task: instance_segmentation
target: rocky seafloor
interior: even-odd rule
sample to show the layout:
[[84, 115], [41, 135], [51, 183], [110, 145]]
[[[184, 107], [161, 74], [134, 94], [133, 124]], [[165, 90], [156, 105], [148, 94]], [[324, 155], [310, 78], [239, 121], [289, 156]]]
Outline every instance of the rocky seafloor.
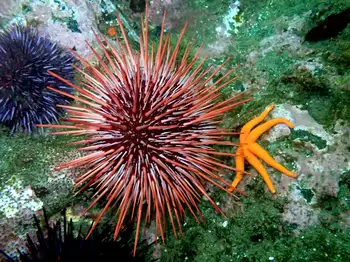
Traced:
[[[238, 188], [247, 195], [238, 201], [214, 188], [208, 188], [210, 194], [227, 215], [229, 220], [225, 219], [210, 208], [209, 204], [204, 198], [200, 205], [206, 220], [207, 224], [196, 224], [193, 218], [187, 216], [183, 224], [184, 236], [177, 241], [172, 234], [167, 235], [166, 243], [160, 242], [150, 247], [150, 258], [162, 261], [348, 261], [350, 254], [350, 18], [342, 23], [335, 23], [332, 19], [350, 8], [349, 2], [345, 0], [304, 1], [276, 0], [261, 1], [253, 0], [154, 0], [149, 2], [150, 16], [150, 38], [157, 39], [164, 8], [167, 12], [166, 29], [176, 37], [187, 20], [189, 25], [183, 41], [203, 43], [202, 57], [208, 56], [207, 65], [219, 66], [227, 57], [232, 56], [225, 70], [238, 65], [238, 79], [223, 90], [223, 98], [231, 97], [235, 92], [251, 89], [254, 96], [252, 101], [225, 115], [224, 126], [237, 130], [245, 123], [262, 112], [270, 103], [276, 105], [269, 118], [283, 117], [294, 123], [295, 128], [291, 130], [281, 125], [275, 127], [258, 141], [278, 161], [297, 174], [297, 179], [288, 178], [272, 168], [267, 168], [278, 194], [272, 195], [254, 169], [247, 169], [252, 175], [245, 176]], [[54, 218], [65, 207], [76, 224], [91, 222], [95, 214], [79, 217], [89, 202], [90, 192], [75, 196], [72, 190], [74, 174], [54, 170], [56, 165], [70, 159], [78, 154], [73, 146], [66, 146], [75, 138], [44, 135], [26, 136], [19, 134], [8, 136], [6, 127], [1, 127], [0, 139], [0, 248], [15, 256], [17, 247], [25, 249], [25, 233], [34, 231], [32, 215], [40, 213], [44, 205], [50, 217]], [[46, 1], [2, 0], [0, 6], [0, 25], [5, 26], [12, 23], [26, 23], [37, 27], [40, 33], [66, 48], [74, 48], [78, 54], [89, 61], [94, 58], [84, 42], [97, 45], [91, 27], [108, 36], [108, 29], [116, 25], [115, 10], [120, 13], [130, 38], [137, 42], [140, 29], [140, 8], [131, 5], [139, 1], [83, 0], [50, 0]], [[234, 159], [225, 159], [227, 164], [234, 166]], [[232, 179], [234, 172], [228, 172], [227, 179]], [[152, 234], [146, 232], [144, 238], [152, 238]]]

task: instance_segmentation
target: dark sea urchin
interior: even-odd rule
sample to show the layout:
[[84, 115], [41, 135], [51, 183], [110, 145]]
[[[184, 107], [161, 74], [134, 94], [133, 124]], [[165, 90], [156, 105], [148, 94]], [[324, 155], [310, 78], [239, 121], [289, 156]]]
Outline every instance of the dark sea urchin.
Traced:
[[[87, 262], [106, 261], [146, 261], [140, 254], [138, 257], [133, 257], [132, 250], [132, 244], [130, 240], [133, 232], [132, 225], [127, 226], [122, 229], [119, 240], [114, 242], [110, 235], [110, 231], [107, 227], [97, 233], [94, 231], [93, 236], [86, 240], [81, 227], [76, 235], [71, 218], [68, 222], [65, 210], [62, 215], [64, 221], [58, 220], [53, 224], [49, 222], [48, 218], [44, 209], [44, 219], [45, 223], [42, 227], [39, 220], [34, 214], [34, 219], [37, 230], [36, 233], [36, 239], [27, 234], [27, 251], [19, 250], [18, 248], [19, 257], [12, 257], [0, 249], [0, 261], [15, 262], [78, 262], [82, 261]], [[146, 252], [147, 246], [143, 245], [141, 251]], [[5, 260], [1, 259], [5, 256]]]
[[75, 72], [71, 65], [77, 60], [69, 53], [57, 45], [52, 43], [47, 39], [39, 36], [35, 28], [18, 25], [13, 25], [12, 27], [3, 30], [0, 34], [0, 122], [10, 127], [11, 134], [22, 129], [26, 133], [31, 133], [34, 129], [36, 124], [48, 124], [57, 122], [57, 117], [63, 113], [62, 109], [55, 106], [58, 104], [64, 105], [68, 104], [69, 98], [56, 92], [47, 89], [48, 84], [57, 89], [68, 93], [72, 93], [72, 88], [48, 73], [48, 70], [54, 72], [71, 81]]
[[180, 45], [186, 26], [182, 30], [175, 48], [171, 51], [169, 35], [164, 36], [164, 15], [158, 48], [149, 48], [148, 37], [148, 12], [146, 7], [146, 18], [141, 23], [143, 32], [140, 37], [140, 52], [131, 49], [118, 14], [117, 16], [124, 44], [116, 37], [116, 48], [104, 37], [95, 36], [104, 54], [104, 59], [89, 45], [101, 65], [101, 70], [95, 68], [77, 55], [88, 71], [77, 69], [82, 75], [82, 87], [76, 86], [55, 73], [50, 73], [78, 91], [79, 96], [74, 96], [54, 88], [50, 88], [79, 102], [82, 106], [62, 106], [71, 116], [63, 120], [74, 125], [39, 125], [51, 128], [61, 128], [69, 130], [52, 133], [61, 134], [86, 135], [83, 140], [75, 143], [88, 145], [80, 151], [95, 151], [84, 156], [59, 166], [58, 169], [67, 168], [88, 167], [89, 171], [77, 178], [75, 187], [81, 187], [80, 192], [91, 186], [97, 188], [92, 201], [86, 212], [99, 202], [105, 200], [106, 204], [89, 233], [90, 234], [109, 207], [119, 206], [116, 212], [117, 220], [114, 236], [116, 239], [125, 220], [130, 216], [136, 220], [135, 252], [142, 219], [146, 223], [155, 220], [157, 234], [164, 240], [167, 214], [177, 237], [177, 228], [181, 231], [181, 222], [186, 206], [199, 223], [198, 216], [203, 219], [197, 204], [203, 194], [219, 213], [223, 212], [208, 195], [202, 183], [208, 181], [226, 191], [230, 184], [216, 174], [222, 168], [233, 169], [214, 157], [216, 155], [234, 156], [232, 154], [214, 151], [210, 145], [236, 145], [223, 139], [225, 135], [234, 135], [231, 131], [217, 127], [223, 114], [250, 99], [243, 99], [242, 93], [220, 103], [221, 89], [235, 79], [225, 80], [235, 69], [230, 70], [217, 80], [212, 80], [225, 63], [215, 70], [203, 68], [204, 59], [194, 66], [199, 57], [199, 49], [192, 60], [188, 59], [192, 46], [188, 44], [180, 62], [176, 63]]

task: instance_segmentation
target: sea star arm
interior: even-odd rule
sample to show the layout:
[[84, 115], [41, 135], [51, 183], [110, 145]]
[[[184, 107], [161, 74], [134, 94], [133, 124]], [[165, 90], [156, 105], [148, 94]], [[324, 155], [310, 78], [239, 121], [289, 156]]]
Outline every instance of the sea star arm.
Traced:
[[245, 150], [245, 156], [247, 160], [257, 171], [262, 177], [268, 188], [269, 188], [270, 192], [275, 193], [276, 191], [270, 178], [265, 168], [259, 159], [252, 153], [247, 150]]
[[250, 132], [247, 138], [247, 144], [255, 142], [261, 135], [274, 126], [281, 123], [286, 124], [288, 127], [293, 128], [294, 126], [291, 122], [286, 119], [282, 118], [275, 118], [273, 119], [268, 121], [255, 128], [255, 129]]
[[272, 167], [276, 169], [282, 173], [290, 177], [295, 178], [296, 178], [296, 174], [290, 171], [280, 164], [270, 156], [268, 152], [261, 147], [261, 146], [256, 143], [254, 143], [249, 145], [249, 151], [265, 162]]
[[242, 179], [243, 178], [244, 168], [244, 160], [245, 162], [244, 156], [244, 152], [242, 147], [239, 147], [236, 153], [236, 175], [231, 185], [233, 186], [228, 190], [232, 192], [237, 186]]
[[257, 117], [253, 119], [243, 126], [240, 136], [240, 145], [237, 151], [236, 158], [236, 175], [232, 183], [232, 188], [229, 189], [229, 191], [233, 191], [237, 186], [243, 177], [244, 171], [244, 160], [246, 159], [257, 171], [262, 177], [271, 192], [274, 193], [276, 192], [271, 180], [265, 168], [259, 159], [260, 158], [269, 165], [274, 168], [286, 175], [296, 179], [296, 174], [288, 170], [271, 157], [268, 152], [255, 142], [262, 134], [274, 126], [281, 123], [286, 125], [291, 128], [295, 127], [291, 122], [286, 119], [282, 118], [276, 118], [268, 121], [256, 127], [255, 126], [262, 122], [269, 112], [273, 109], [274, 105], [270, 105]]
[[245, 124], [241, 130], [240, 140], [241, 142], [245, 141], [249, 134], [251, 130], [252, 129], [258, 124], [262, 122], [268, 114], [274, 107], [274, 106], [275, 105], [271, 104], [257, 117], [251, 120]]

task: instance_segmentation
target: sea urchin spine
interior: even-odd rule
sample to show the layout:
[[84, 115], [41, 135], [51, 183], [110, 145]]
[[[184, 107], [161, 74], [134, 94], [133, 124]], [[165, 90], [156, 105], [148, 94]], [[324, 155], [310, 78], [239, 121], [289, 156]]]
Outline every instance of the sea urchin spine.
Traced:
[[63, 112], [62, 108], [57, 108], [57, 104], [67, 105], [70, 99], [56, 92], [51, 91], [45, 87], [49, 85], [67, 93], [71, 93], [72, 89], [61, 81], [49, 74], [48, 70], [55, 72], [68, 80], [72, 80], [74, 75], [74, 70], [71, 65], [76, 61], [72, 55], [57, 45], [52, 43], [47, 39], [39, 36], [38, 32], [30, 26], [26, 27], [21, 25], [13, 25], [12, 27], [3, 30], [0, 34], [0, 122], [10, 127], [10, 134], [22, 129], [25, 133], [31, 133], [35, 128], [35, 124], [49, 124], [56, 123], [58, 118]]
[[236, 134], [230, 131], [216, 127], [222, 114], [251, 99], [243, 99], [243, 92], [225, 101], [220, 102], [220, 90], [236, 78], [224, 81], [235, 69], [230, 70], [216, 81], [211, 81], [226, 62], [215, 70], [203, 68], [204, 59], [196, 66], [200, 50], [198, 50], [192, 60], [188, 62], [192, 47], [188, 44], [180, 63], [175, 63], [186, 26], [182, 30], [175, 48], [171, 50], [169, 33], [165, 38], [164, 33], [165, 13], [163, 18], [161, 34], [158, 46], [149, 48], [148, 35], [148, 9], [147, 7], [145, 21], [141, 20], [140, 53], [132, 50], [120, 19], [117, 13], [119, 25], [125, 45], [116, 37], [116, 48], [104, 37], [95, 36], [104, 54], [105, 60], [89, 45], [101, 65], [101, 71], [95, 68], [77, 55], [88, 71], [77, 69], [83, 76], [82, 87], [73, 84], [52, 72], [53, 75], [78, 91], [78, 97], [53, 88], [49, 88], [74, 99], [85, 106], [62, 106], [71, 116], [63, 121], [73, 123], [73, 125], [39, 125], [44, 127], [70, 129], [66, 131], [55, 132], [52, 134], [63, 134], [86, 135], [85, 139], [75, 143], [88, 145], [79, 150], [94, 152], [59, 166], [58, 168], [66, 168], [89, 167], [89, 171], [77, 178], [75, 187], [81, 187], [80, 192], [90, 186], [96, 188], [94, 199], [87, 211], [104, 198], [107, 202], [90, 232], [90, 234], [109, 207], [119, 206], [116, 213], [118, 217], [114, 235], [116, 239], [126, 218], [130, 215], [136, 220], [135, 253], [142, 218], [147, 223], [154, 218], [156, 225], [156, 233], [164, 240], [167, 213], [176, 237], [177, 227], [181, 230], [181, 220], [187, 207], [199, 223], [198, 215], [203, 219], [197, 204], [203, 194], [219, 213], [223, 212], [208, 195], [202, 183], [206, 180], [226, 191], [230, 184], [217, 175], [221, 168], [233, 169], [214, 157], [218, 155], [234, 156], [232, 154], [215, 151], [211, 145], [236, 145], [225, 140], [223, 136]]

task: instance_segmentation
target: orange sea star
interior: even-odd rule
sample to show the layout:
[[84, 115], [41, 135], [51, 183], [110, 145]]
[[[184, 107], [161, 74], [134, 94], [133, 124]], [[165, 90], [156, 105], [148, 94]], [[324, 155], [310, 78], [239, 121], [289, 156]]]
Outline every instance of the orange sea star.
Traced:
[[[239, 147], [236, 154], [236, 175], [232, 183], [231, 191], [233, 191], [237, 186], [243, 177], [244, 172], [244, 161], [247, 160], [257, 171], [262, 177], [271, 192], [275, 193], [276, 191], [270, 178], [265, 168], [261, 162], [258, 158], [262, 159], [266, 163], [289, 177], [296, 178], [296, 174], [288, 170], [271, 157], [268, 152], [261, 147], [256, 141], [261, 135], [272, 127], [280, 123], [286, 124], [289, 128], [293, 128], [294, 126], [291, 122], [286, 119], [282, 118], [275, 118], [264, 123], [258, 126], [258, 124], [262, 122], [268, 114], [274, 107], [274, 105], [270, 105], [257, 117], [253, 119], [244, 125], [241, 131], [240, 138], [240, 142]], [[253, 127], [257, 126], [256, 128]]]

